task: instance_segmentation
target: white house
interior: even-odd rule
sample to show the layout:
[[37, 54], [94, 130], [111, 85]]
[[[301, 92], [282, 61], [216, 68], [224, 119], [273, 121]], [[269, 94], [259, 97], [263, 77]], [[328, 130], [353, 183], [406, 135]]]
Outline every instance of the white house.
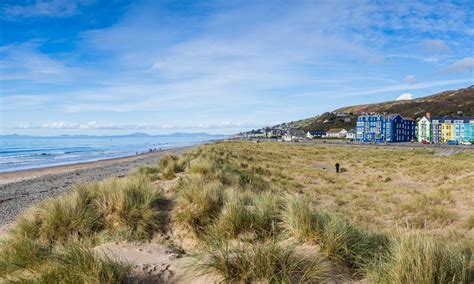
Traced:
[[334, 128], [336, 129], [331, 129], [326, 132], [326, 137], [329, 138], [345, 138], [347, 134], [347, 131], [345, 129], [339, 128]]
[[349, 139], [355, 139], [356, 134], [355, 129], [350, 129], [352, 130], [347, 131], [346, 137], [344, 138]]

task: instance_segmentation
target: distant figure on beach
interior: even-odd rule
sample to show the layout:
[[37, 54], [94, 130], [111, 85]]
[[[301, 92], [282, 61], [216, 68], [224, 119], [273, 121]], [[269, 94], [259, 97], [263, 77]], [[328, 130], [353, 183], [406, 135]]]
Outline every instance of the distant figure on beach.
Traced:
[[338, 163], [335, 164], [336, 172], [337, 173], [339, 173], [340, 164]]

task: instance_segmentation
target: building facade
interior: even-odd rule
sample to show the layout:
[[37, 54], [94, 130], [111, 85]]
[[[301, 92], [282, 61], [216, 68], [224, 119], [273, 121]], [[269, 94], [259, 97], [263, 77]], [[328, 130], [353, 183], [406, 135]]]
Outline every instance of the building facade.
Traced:
[[442, 143], [447, 143], [447, 141], [451, 141], [454, 140], [454, 133], [453, 128], [454, 130], [453, 123], [453, 118], [449, 117], [450, 118], [445, 118], [442, 123]]
[[407, 142], [414, 141], [416, 136], [416, 123], [414, 119], [408, 118], [404, 118], [398, 114], [390, 114], [386, 122], [386, 142]]
[[469, 117], [471, 118], [465, 118], [464, 121], [462, 135], [462, 141], [460, 142], [469, 142], [473, 143], [474, 141], [474, 117]]
[[379, 114], [365, 114], [357, 117], [356, 128], [356, 134], [355, 141], [370, 143], [369, 142], [379, 143], [386, 142], [386, 135], [385, 128], [386, 118]]
[[356, 127], [356, 141], [365, 142], [381, 143], [386, 142], [405, 142], [414, 141], [416, 134], [416, 123], [413, 119], [405, 118], [398, 114], [393, 114], [386, 116], [378, 114], [366, 114], [358, 117]]
[[430, 115], [428, 114], [417, 121], [417, 138], [418, 142], [427, 141], [427, 142], [431, 142], [431, 124]]
[[431, 122], [431, 142], [436, 143], [442, 143], [443, 141], [443, 134], [442, 136], [443, 130], [442, 132], [443, 128], [442, 127], [443, 117], [432, 117]]

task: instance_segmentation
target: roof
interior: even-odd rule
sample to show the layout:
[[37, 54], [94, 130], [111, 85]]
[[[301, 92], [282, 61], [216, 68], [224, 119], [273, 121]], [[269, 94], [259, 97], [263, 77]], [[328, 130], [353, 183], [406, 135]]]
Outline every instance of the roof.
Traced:
[[307, 131], [311, 134], [325, 133], [325, 131], [323, 130], [309, 130], [311, 131]]
[[442, 122], [447, 121], [445, 120], [450, 120], [452, 121], [457, 120], [461, 120], [465, 123], [469, 123], [472, 120], [474, 120], [474, 117], [464, 117], [454, 116], [446, 115], [444, 116], [436, 116], [429, 118], [432, 120], [439, 120]]

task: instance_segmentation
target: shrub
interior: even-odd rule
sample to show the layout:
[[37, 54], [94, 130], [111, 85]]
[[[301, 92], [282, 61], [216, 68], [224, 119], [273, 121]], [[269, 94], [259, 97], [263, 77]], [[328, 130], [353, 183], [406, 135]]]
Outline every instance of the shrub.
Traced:
[[293, 246], [283, 246], [272, 239], [263, 243], [247, 244], [239, 244], [232, 248], [226, 243], [215, 243], [213, 247], [208, 248], [208, 253], [200, 257], [194, 268], [200, 274], [204, 274], [216, 272], [222, 277], [224, 282], [237, 282], [246, 283], [255, 282], [286, 283], [323, 282], [332, 276], [330, 266], [327, 262], [317, 255], [310, 256], [297, 254]]

